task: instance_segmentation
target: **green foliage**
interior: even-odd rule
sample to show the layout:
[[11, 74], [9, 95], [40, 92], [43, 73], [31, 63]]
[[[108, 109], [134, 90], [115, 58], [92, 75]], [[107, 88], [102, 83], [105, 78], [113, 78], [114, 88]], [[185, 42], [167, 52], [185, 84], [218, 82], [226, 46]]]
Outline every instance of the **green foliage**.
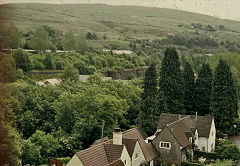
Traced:
[[22, 147], [21, 142], [22, 141], [19, 134], [13, 127], [12, 122], [13, 116], [12, 109], [10, 105], [10, 103], [15, 103], [10, 101], [11, 95], [10, 97], [9, 90], [9, 86], [6, 84], [0, 84], [0, 110], [0, 124], [1, 128], [0, 137], [0, 165], [9, 164], [14, 165], [12, 166], [17, 166], [20, 164], [21, 148]]
[[82, 54], [83, 55], [85, 55], [86, 51], [87, 51], [88, 47], [87, 41], [85, 35], [79, 35], [78, 34], [77, 39], [76, 51]]
[[170, 112], [176, 114], [183, 114], [185, 113], [183, 101], [184, 91], [184, 86], [183, 82], [182, 73], [180, 69], [180, 66], [179, 57], [175, 48], [169, 48], [165, 51], [164, 56], [164, 60], [163, 58], [160, 74], [159, 86], [161, 91], [163, 92], [165, 97], [166, 97], [167, 105]]
[[215, 161], [217, 162], [215, 163], [210, 165], [213, 166], [234, 166], [237, 164], [235, 162], [231, 160], [227, 160], [221, 161], [219, 159]]
[[64, 157], [62, 158], [57, 158], [58, 160], [66, 164], [70, 161], [71, 158], [69, 157]]
[[72, 31], [68, 31], [64, 36], [64, 50], [72, 51], [70, 50], [76, 50], [76, 47], [77, 43], [76, 38], [73, 32]]
[[23, 164], [32, 164], [37, 165], [42, 164], [46, 164], [49, 156], [56, 156], [57, 150], [59, 147], [58, 141], [52, 135], [48, 134], [46, 134], [42, 131], [37, 130], [25, 143], [23, 157]]
[[37, 50], [44, 51], [50, 48], [51, 43], [50, 42], [49, 35], [48, 37], [48, 32], [46, 32], [46, 31], [43, 27], [39, 27], [36, 29], [35, 30], [33, 34], [30, 38], [30, 47], [33, 49]]
[[45, 69], [52, 70], [50, 69], [54, 69], [54, 63], [53, 65], [52, 55], [51, 54], [47, 54], [46, 53], [45, 58], [43, 61], [45, 66]]
[[12, 49], [16, 49], [20, 47], [21, 43], [21, 36], [18, 29], [15, 24], [12, 23], [8, 26], [2, 26], [0, 29], [0, 51], [3, 48]]
[[195, 83], [195, 89], [194, 93], [195, 93], [194, 97], [195, 103], [195, 109], [198, 113], [199, 115], [203, 115], [210, 114], [210, 104], [211, 100], [212, 82], [212, 72], [210, 66], [207, 64], [203, 64], [201, 69], [198, 75], [197, 79]]
[[188, 162], [181, 162], [181, 165], [184, 166], [203, 166], [203, 164], [194, 163]]
[[240, 64], [240, 58], [239, 54], [231, 53], [221, 53], [223, 54], [218, 54], [211, 56], [208, 60], [209, 63], [212, 69], [216, 68], [220, 59], [224, 60], [230, 67], [231, 69], [234, 81], [235, 84], [237, 89], [238, 97], [240, 97]]
[[79, 79], [79, 75], [77, 69], [76, 70], [73, 66], [69, 65], [64, 69], [62, 76], [61, 76], [63, 80], [78, 81]]
[[26, 71], [30, 71], [32, 68], [32, 66], [30, 58], [28, 53], [21, 49], [18, 49], [13, 52], [13, 56], [15, 60], [16, 66], [17, 68], [21, 69], [26, 72]]
[[158, 117], [160, 114], [157, 109], [157, 72], [154, 64], [152, 64], [147, 70], [145, 73], [145, 76], [143, 84], [143, 91], [144, 89], [142, 96], [142, 106], [139, 115], [139, 121], [142, 127], [148, 136], [154, 134], [156, 127]]
[[195, 106], [194, 99], [194, 85], [195, 79], [193, 70], [190, 64], [187, 62], [185, 65], [184, 71], [183, 74], [185, 90], [184, 103], [185, 109], [188, 115], [194, 114], [194, 104]]
[[216, 68], [213, 80], [212, 86], [211, 107], [211, 111], [213, 116], [214, 116], [216, 124], [216, 128], [224, 133], [231, 135], [233, 134], [234, 130], [233, 126], [236, 122], [236, 118], [238, 118], [238, 108], [237, 95], [230, 68], [223, 60], [220, 60], [218, 65]]
[[202, 157], [208, 159], [214, 159], [214, 160], [218, 159], [222, 159], [222, 157], [219, 153], [213, 152], [208, 152], [196, 150], [195, 153], [195, 157], [198, 158]]
[[240, 158], [240, 151], [237, 145], [232, 144], [231, 141], [227, 140], [225, 141], [220, 142], [216, 149], [216, 151], [220, 156], [221, 154], [222, 159], [230, 159], [234, 161], [239, 160]]
[[16, 71], [15, 62], [12, 56], [13, 55], [1, 54], [0, 52], [0, 83], [3, 83], [12, 82], [16, 80]]

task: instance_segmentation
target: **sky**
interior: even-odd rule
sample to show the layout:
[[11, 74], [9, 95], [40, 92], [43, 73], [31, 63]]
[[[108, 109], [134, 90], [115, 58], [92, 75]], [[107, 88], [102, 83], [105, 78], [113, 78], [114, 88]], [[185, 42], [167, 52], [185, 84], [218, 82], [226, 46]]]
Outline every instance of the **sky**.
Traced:
[[183, 10], [198, 13], [205, 14], [217, 17], [219, 18], [236, 20], [240, 21], [240, 0], [0, 0], [0, 4], [11, 3], [64, 3], [62, 4], [69, 3], [101, 3], [111, 5], [122, 5], [141, 6], [154, 7], [165, 8], [169, 8]]

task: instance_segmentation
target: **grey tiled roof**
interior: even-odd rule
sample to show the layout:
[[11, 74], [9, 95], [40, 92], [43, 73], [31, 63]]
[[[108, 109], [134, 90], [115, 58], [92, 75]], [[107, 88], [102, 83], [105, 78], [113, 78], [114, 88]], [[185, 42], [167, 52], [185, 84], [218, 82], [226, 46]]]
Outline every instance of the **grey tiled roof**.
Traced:
[[213, 117], [209, 116], [197, 116], [197, 119], [195, 115], [186, 115], [176, 114], [162, 113], [159, 118], [159, 121], [157, 127], [159, 129], [163, 129], [166, 125], [174, 122], [180, 119], [183, 119], [185, 124], [188, 125], [186, 126], [192, 130], [190, 131], [194, 131], [194, 129], [197, 129], [198, 131], [199, 137], [207, 137], [208, 139], [210, 132], [211, 126]]

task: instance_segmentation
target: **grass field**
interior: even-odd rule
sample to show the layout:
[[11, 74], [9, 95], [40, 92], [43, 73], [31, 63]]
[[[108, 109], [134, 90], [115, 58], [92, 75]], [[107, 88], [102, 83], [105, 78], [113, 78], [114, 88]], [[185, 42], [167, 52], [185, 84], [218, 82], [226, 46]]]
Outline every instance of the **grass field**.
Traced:
[[[163, 38], [171, 34], [187, 34], [191, 35], [196, 33], [196, 31], [200, 34], [210, 35], [216, 38], [221, 38], [238, 41], [240, 36], [240, 22], [220, 19], [213, 17], [194, 13], [171, 9], [166, 9], [146, 7], [120, 6], [114, 6], [98, 4], [67, 4], [63, 5], [55, 4], [11, 4], [7, 5], [1, 5], [0, 10], [3, 14], [1, 15], [0, 19], [3, 24], [6, 24], [13, 21], [22, 32], [27, 32], [33, 30], [37, 27], [43, 25], [48, 25], [56, 29], [62, 30], [64, 32], [72, 30], [76, 33], [88, 32], [88, 31], [96, 33], [101, 38], [105, 33], [107, 37], [107, 41], [98, 40], [95, 44], [100, 47], [105, 44], [113, 43], [117, 43], [125, 47], [126, 47], [128, 40], [150, 38], [148, 39], [157, 38]], [[207, 32], [203, 30], [198, 30], [190, 28], [192, 23], [200, 23], [205, 26], [210, 25], [216, 27], [222, 25], [225, 27], [225, 31], [220, 30], [212, 32]]]

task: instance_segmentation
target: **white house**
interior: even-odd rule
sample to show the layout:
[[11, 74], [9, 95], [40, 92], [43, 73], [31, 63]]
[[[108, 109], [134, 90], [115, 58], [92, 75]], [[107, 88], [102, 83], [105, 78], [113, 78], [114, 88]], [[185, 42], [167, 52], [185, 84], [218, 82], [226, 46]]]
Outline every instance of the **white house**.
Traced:
[[157, 132], [156, 133], [160, 132], [166, 125], [174, 122], [180, 119], [182, 119], [191, 130], [193, 134], [194, 136], [195, 134], [195, 141], [194, 141], [200, 151], [206, 151], [210, 152], [215, 150], [216, 129], [215, 127], [214, 118], [211, 116], [206, 116], [190, 115], [171, 114], [167, 113], [162, 113], [160, 116], [157, 128]]

